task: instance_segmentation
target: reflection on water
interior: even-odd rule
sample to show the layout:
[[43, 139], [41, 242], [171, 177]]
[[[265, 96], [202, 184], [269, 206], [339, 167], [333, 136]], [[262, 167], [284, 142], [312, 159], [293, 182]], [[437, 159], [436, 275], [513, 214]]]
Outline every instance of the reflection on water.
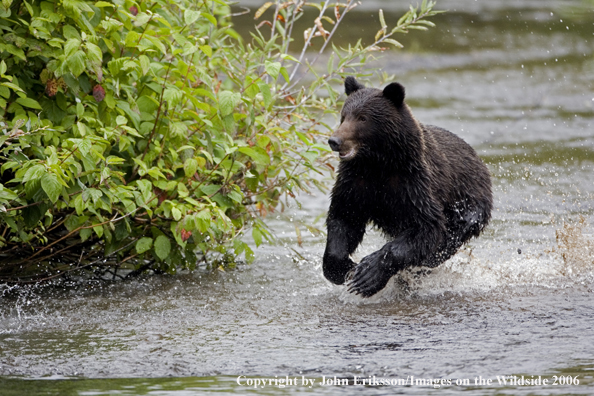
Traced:
[[[292, 394], [309, 391], [314, 393], [425, 394], [432, 392], [487, 394], [537, 394], [592, 393], [594, 361], [592, 288], [594, 277], [594, 242], [590, 225], [594, 223], [594, 108], [594, 30], [592, 13], [575, 10], [579, 2], [528, 1], [442, 1], [440, 5], [451, 10], [436, 20], [438, 27], [427, 32], [416, 32], [402, 39], [408, 50], [386, 54], [381, 67], [407, 87], [408, 101], [419, 120], [450, 129], [475, 146], [493, 173], [496, 204], [493, 221], [485, 233], [450, 261], [427, 274], [411, 271], [401, 274], [375, 299], [363, 301], [326, 282], [320, 272], [324, 237], [302, 233], [303, 248], [297, 249], [294, 222], [311, 223], [328, 208], [326, 196], [302, 197], [302, 206], [291, 209], [289, 216], [269, 219], [282, 245], [261, 247], [255, 264], [229, 272], [198, 273], [71, 289], [20, 290], [5, 294], [0, 301], [0, 376], [2, 394], [34, 394], [44, 390], [49, 394], [190, 394], [199, 392]], [[493, 378], [512, 375], [529, 377], [578, 376], [580, 385], [468, 385], [430, 386], [246, 388], [235, 383], [238, 375], [254, 378], [295, 376], [315, 379], [360, 377], [460, 379]], [[384, 244], [381, 236], [372, 231], [357, 255], [359, 259]], [[358, 21], [373, 20], [377, 2], [365, 2], [364, 12], [352, 16]], [[401, 11], [390, 12], [391, 3], [381, 3], [387, 18]], [[343, 34], [355, 34], [360, 21]], [[50, 380], [22, 380], [26, 378], [49, 376]], [[299, 251], [298, 258], [288, 247]]]

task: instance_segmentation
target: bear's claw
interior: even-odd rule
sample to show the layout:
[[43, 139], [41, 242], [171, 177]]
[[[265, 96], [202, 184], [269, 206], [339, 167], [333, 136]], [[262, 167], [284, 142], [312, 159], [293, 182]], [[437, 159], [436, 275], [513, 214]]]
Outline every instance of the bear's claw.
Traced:
[[348, 277], [349, 279], [347, 285], [349, 292], [366, 297], [372, 296], [384, 288], [392, 276], [392, 273], [389, 268], [389, 264], [385, 258], [383, 252], [379, 251], [364, 258], [351, 272]]

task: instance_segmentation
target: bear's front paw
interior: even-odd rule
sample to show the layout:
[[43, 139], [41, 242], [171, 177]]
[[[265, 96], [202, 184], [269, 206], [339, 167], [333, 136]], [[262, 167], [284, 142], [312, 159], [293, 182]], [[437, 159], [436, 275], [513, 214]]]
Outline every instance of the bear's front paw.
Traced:
[[380, 250], [363, 258], [359, 264], [354, 268], [349, 277], [350, 278], [347, 286], [349, 292], [360, 295], [364, 297], [369, 297], [375, 294], [384, 288], [392, 276], [391, 261], [387, 256], [388, 254]]
[[325, 278], [337, 285], [342, 285], [345, 281], [348, 273], [355, 267], [355, 263], [349, 258], [341, 260], [337, 260], [329, 256], [324, 258], [323, 269]]

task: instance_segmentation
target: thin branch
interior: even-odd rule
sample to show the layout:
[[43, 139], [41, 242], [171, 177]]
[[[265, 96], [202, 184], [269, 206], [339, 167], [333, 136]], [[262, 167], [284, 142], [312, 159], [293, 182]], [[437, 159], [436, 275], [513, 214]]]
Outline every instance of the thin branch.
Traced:
[[[65, 272], [70, 272], [72, 271], [84, 269], [92, 266], [119, 252], [126, 249], [132, 245], [139, 238], [135, 238], [134, 240], [122, 247], [109, 254], [83, 266], [75, 267], [68, 269], [63, 272], [59, 272], [41, 279], [36, 278], [34, 279], [27, 280], [9, 281], [12, 283], [24, 284], [31, 283], [36, 283], [45, 281], [53, 279], [60, 276], [63, 276]], [[30, 276], [31, 279], [35, 276]], [[121, 266], [121, 263], [117, 264]], [[0, 278], [1, 279], [7, 279], [5, 278]]]
[[[275, 10], [272, 23], [271, 33], [270, 40], [272, 41], [276, 32], [276, 26], [280, 5], [280, 4], [278, 0], [276, 0], [275, 5]], [[272, 49], [271, 48], [268, 54], [268, 58], [271, 58]]]
[[[323, 45], [315, 57], [312, 62], [309, 63], [312, 68], [317, 61], [319, 57], [324, 51], [326, 47], [330, 42], [334, 34], [342, 21], [348, 12], [352, 9], [351, 6], [354, 0], [349, 0], [346, 6], [345, 10], [335, 24], [329, 35], [326, 39]], [[290, 86], [285, 89], [290, 89], [296, 85], [303, 77], [303, 75], [293, 82], [292, 82]], [[293, 75], [291, 75], [290, 81], [292, 81]]]
[[[314, 24], [308, 38], [304, 44], [299, 58], [297, 63], [296, 63], [290, 76], [289, 81], [292, 81], [300, 66], [307, 49], [313, 37], [314, 37], [316, 25]], [[329, 3], [324, 1], [324, 5], [321, 10], [318, 18], [322, 17], [327, 9]], [[284, 89], [287, 84], [285, 83], [281, 89]]]

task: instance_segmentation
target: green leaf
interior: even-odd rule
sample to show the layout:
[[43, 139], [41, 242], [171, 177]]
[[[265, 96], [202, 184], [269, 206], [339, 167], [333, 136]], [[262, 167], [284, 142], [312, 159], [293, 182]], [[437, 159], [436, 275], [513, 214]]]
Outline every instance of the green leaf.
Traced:
[[409, 19], [411, 17], [411, 13], [409, 10], [408, 12], [401, 16], [397, 23], [396, 29], [401, 26], [401, 25], [405, 23], [405, 21]]
[[78, 149], [80, 152], [82, 156], [86, 157], [89, 153], [92, 147], [92, 142], [87, 138], [80, 140], [78, 144]]
[[403, 48], [404, 46], [399, 42], [393, 39], [387, 38], [383, 40], [383, 41], [391, 44], [398, 48]]
[[149, 58], [145, 55], [140, 55], [138, 58], [144, 76], [145, 75], [146, 75], [150, 69], [150, 62]]
[[115, 5], [111, 3], [103, 1], [99, 1], [95, 3], [95, 6], [99, 8], [110, 7], [115, 7]]
[[435, 23], [432, 22], [427, 20], [420, 20], [416, 22], [418, 23], [416, 24], [421, 24], [426, 25], [430, 27], [434, 27], [436, 26]]
[[153, 239], [149, 237], [141, 237], [136, 243], [135, 247], [138, 254], [141, 254], [151, 249], [151, 248], [153, 244]]
[[281, 63], [279, 62], [273, 62], [266, 60], [265, 63], [265, 69], [268, 74], [276, 80], [280, 72], [281, 67]]
[[283, 77], [287, 83], [290, 83], [290, 77], [286, 68], [281, 66], [280, 73]]
[[254, 81], [250, 76], [247, 76], [244, 87], [244, 94], [249, 98], [253, 100], [259, 91], [257, 84]]
[[101, 63], [103, 58], [102, 53], [100, 47], [92, 43], [88, 42], [85, 45], [87, 49], [87, 53], [89, 60], [93, 62], [97, 62]]
[[183, 198], [187, 197], [189, 194], [189, 192], [187, 188], [184, 184], [180, 182], [177, 186], [177, 192], [180, 197]]
[[115, 156], [110, 156], [106, 158], [106, 163], [110, 165], [117, 165], [122, 164], [126, 162], [125, 159]]
[[208, 45], [203, 45], [199, 47], [203, 53], [209, 57], [210, 59], [212, 56], [212, 52], [213, 54], [212, 48]]
[[58, 180], [56, 175], [49, 173], [45, 173], [41, 180], [41, 185], [43, 189], [49, 198], [53, 202], [51, 203], [56, 203], [62, 191], [62, 186]]
[[91, 198], [94, 204], [96, 204], [98, 200], [102, 197], [103, 193], [102, 191], [94, 188], [88, 188], [83, 191], [82, 196], [83, 201], [86, 202]]
[[160, 235], [155, 239], [154, 244], [154, 250], [158, 258], [162, 260], [166, 259], [169, 255], [171, 250], [171, 244], [169, 238], [163, 235]]
[[182, 213], [178, 208], [174, 207], [171, 210], [172, 217], [177, 221], [181, 220], [182, 214]]
[[136, 137], [142, 138], [144, 137], [135, 130], [135, 129], [124, 125], [120, 125], [120, 128], [126, 131], [127, 133]]
[[2, 45], [2, 49], [6, 52], [11, 54], [19, 58], [24, 61], [28, 60], [27, 59], [23, 50], [23, 49], [20, 48], [12, 44], [7, 43]]
[[64, 224], [68, 231], [72, 231], [77, 228], [83, 224], [87, 221], [89, 217], [87, 216], [83, 216], [69, 215]]
[[135, 20], [133, 25], [137, 27], [145, 25], [151, 18], [151, 16], [144, 12], [142, 12], [137, 15]]
[[223, 117], [232, 114], [235, 107], [241, 100], [241, 94], [229, 91], [221, 91], [219, 94], [219, 109]]
[[186, 137], [187, 132], [188, 128], [186, 124], [182, 122], [174, 122], [170, 124], [170, 132], [172, 137], [178, 137], [182, 138]]
[[192, 24], [198, 20], [200, 16], [200, 12], [192, 10], [186, 9], [184, 12], [184, 20], [187, 26]]
[[246, 245], [244, 255], [245, 253], [245, 259], [248, 264], [249, 264], [253, 263], [255, 259], [255, 255], [253, 251], [250, 247]]
[[381, 9], [379, 9], [379, 17], [382, 28], [384, 31], [388, 28], [387, 27], [384, 17], [383, 10]]
[[75, 51], [76, 51], [80, 48], [81, 42], [78, 38], [71, 38], [65, 43], [64, 48], [64, 54], [67, 60]]
[[92, 227], [93, 231], [95, 231], [95, 232], [100, 239], [103, 236], [104, 232], [103, 226], [101, 225], [97, 225]]
[[199, 88], [194, 91], [195, 95], [199, 95], [208, 97], [209, 98], [213, 101], [216, 102], [216, 98], [213, 94], [213, 93], [207, 90], [200, 88]]
[[133, 110], [128, 102], [125, 102], [121, 100], [118, 100], [117, 105], [117, 107], [123, 110], [128, 117], [128, 119], [132, 121], [134, 125], [134, 126], [137, 130], [141, 129], [139, 127], [140, 117], [138, 113]]
[[268, 108], [272, 102], [272, 96], [270, 86], [262, 81], [259, 81], [257, 84], [259, 88], [263, 98], [264, 102], [266, 108]]
[[18, 98], [17, 97], [16, 102], [25, 107], [42, 110], [40, 104], [35, 100], [30, 98], [24, 97], [26, 98]]
[[255, 227], [252, 230], [252, 236], [255, 243], [257, 247], [261, 245], [262, 243], [263, 237], [262, 233], [259, 228]]
[[270, 157], [266, 151], [259, 147], [241, 147], [237, 150], [240, 152], [247, 155], [253, 159], [256, 164], [261, 165], [270, 165]]
[[142, 112], [148, 113], [150, 114], [154, 113], [158, 109], [159, 103], [155, 98], [148, 96], [141, 96], [136, 102], [139, 110]]
[[12, 190], [6, 189], [1, 183], [0, 186], [0, 199], [9, 200], [17, 199], [18, 195], [11, 191]]
[[76, 104], [76, 113], [78, 118], [81, 118], [84, 114], [84, 106], [80, 102]]
[[281, 54], [281, 58], [286, 60], [290, 60], [297, 63], [301, 63], [296, 58], [290, 55], [286, 54]]
[[266, 135], [262, 135], [257, 137], [257, 145], [262, 148], [265, 149], [271, 141], [270, 137]]
[[74, 207], [78, 215], [82, 215], [83, 214], [85, 210], [85, 206], [84, 202], [82, 198], [82, 194], [78, 194], [74, 199], [74, 203], [73, 201]]
[[234, 191], [230, 191], [227, 195], [228, 197], [234, 201], [239, 204], [242, 204], [244, 196], [240, 193], [242, 192]]
[[193, 158], [188, 158], [184, 163], [184, 172], [187, 178], [191, 177], [196, 173], [198, 166], [198, 162], [197, 160]]
[[217, 22], [216, 18], [212, 15], [208, 13], [204, 12], [202, 12], [201, 15], [211, 22], [215, 27], [217, 26]]
[[86, 67], [85, 62], [86, 58], [86, 54], [81, 50], [79, 50], [67, 58], [66, 63], [74, 76], [74, 77], [78, 77], [82, 74]]
[[79, 234], [83, 242], [87, 240], [92, 234], [92, 229], [88, 228], [85, 228], [81, 230]]
[[152, 167], [154, 168], [149, 169], [147, 173], [154, 179], [160, 179], [158, 178], [166, 179], [165, 175], [156, 167]]
[[[165, 55], [167, 51], [167, 49], [164, 44], [161, 38], [156, 37], [151, 35], [147, 36], [143, 36], [150, 41], [159, 52], [160, 54]], [[163, 18], [162, 21], [164, 20]]]
[[173, 108], [180, 102], [183, 97], [183, 91], [182, 91], [175, 87], [171, 88], [166, 88], [163, 94], [163, 99], [168, 102], [169, 108]]
[[78, 133], [82, 136], [86, 136], [87, 134], [87, 124], [77, 121], [76, 126], [78, 130]]
[[31, 167], [26, 171], [24, 176], [23, 179], [23, 183], [25, 183], [29, 181], [29, 180], [33, 180], [38, 179], [42, 177], [46, 171], [44, 166], [40, 164], [36, 164]]
[[142, 194], [145, 203], [149, 200], [152, 194], [152, 185], [150, 181], [142, 179], [143, 180], [137, 180], [137, 183], [138, 187]]
[[214, 184], [210, 184], [208, 185], [204, 185], [200, 188], [206, 195], [210, 196], [214, 194], [218, 191], [220, 190], [221, 186], [219, 185]]
[[62, 27], [62, 31], [63, 35], [67, 40], [74, 39], [78, 40], [80, 45], [81, 36], [80, 35], [79, 31], [74, 27], [70, 25], [65, 25]]
[[86, 228], [81, 230], [79, 235], [80, 235], [82, 241], [86, 241], [91, 235], [92, 234], [92, 230], [90, 228]]
[[136, 47], [138, 43], [140, 36], [140, 34], [134, 31], [129, 31], [126, 36], [125, 42], [125, 46], [128, 47]]
[[10, 88], [15, 91], [24, 92], [18, 85], [12, 83], [6, 82], [2, 82], [0, 85]]

